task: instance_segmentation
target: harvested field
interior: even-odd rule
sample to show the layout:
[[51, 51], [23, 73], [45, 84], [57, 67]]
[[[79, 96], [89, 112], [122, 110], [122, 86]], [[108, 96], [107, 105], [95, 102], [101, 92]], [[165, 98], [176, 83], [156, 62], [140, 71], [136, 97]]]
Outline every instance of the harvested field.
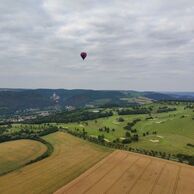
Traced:
[[113, 151], [109, 150], [111, 149], [87, 142], [73, 136], [61, 132], [57, 132], [46, 136], [43, 138], [54, 146], [54, 151], [51, 156], [45, 159], [24, 167], [16, 171], [7, 174], [0, 177], [0, 194], [48, 194], [52, 193], [78, 176], [101, 160]]
[[100, 194], [104, 193], [109, 194], [122, 194], [126, 193], [135, 194], [194, 194], [194, 167], [174, 162], [151, 157], [133, 153], [122, 151], [115, 151], [104, 159], [88, 170], [80, 176], [62, 188], [55, 192], [55, 194]]
[[16, 141], [12, 141], [1, 143], [0, 146], [0, 175], [19, 168], [32, 160], [36, 158], [45, 152], [47, 148], [46, 147], [45, 145], [37, 141], [31, 140], [14, 140]]

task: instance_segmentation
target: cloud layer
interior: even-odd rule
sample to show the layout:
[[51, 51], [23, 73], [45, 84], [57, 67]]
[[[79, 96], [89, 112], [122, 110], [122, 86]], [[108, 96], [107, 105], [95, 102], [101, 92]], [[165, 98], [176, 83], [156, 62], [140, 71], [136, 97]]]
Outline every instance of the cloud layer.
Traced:
[[[77, 1], [73, 0], [20, 0], [16, 1], [12, 0], [1, 0], [0, 7], [0, 87], [47, 88], [77, 88], [110, 89], [161, 90], [166, 90], [193, 91], [194, 79], [194, 4], [193, 0], [146, 0], [142, 1], [138, 0], [128, 0], [124, 1], [116, 0], [107, 1], [87, 0], [81, 0]], [[83, 62], [79, 55], [81, 51], [88, 51], [88, 58]]]

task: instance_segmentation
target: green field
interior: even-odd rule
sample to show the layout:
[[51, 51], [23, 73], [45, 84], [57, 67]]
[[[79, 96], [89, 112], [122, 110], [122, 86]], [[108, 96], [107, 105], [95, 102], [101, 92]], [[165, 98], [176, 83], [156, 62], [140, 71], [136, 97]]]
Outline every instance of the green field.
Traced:
[[44, 137], [45, 140], [51, 143], [54, 147], [54, 151], [51, 156], [45, 159], [30, 165], [28, 165], [18, 170], [2, 176], [0, 176], [0, 193], [6, 194], [15, 193], [24, 193], [43, 194], [47, 194], [52, 193], [79, 175], [92, 166], [111, 152], [111, 150], [107, 148], [87, 142], [75, 137], [65, 133], [60, 132], [56, 132], [51, 134]]
[[19, 168], [34, 159], [35, 159], [46, 151], [46, 149], [47, 149], [45, 145], [37, 141], [29, 140], [15, 140], [17, 141], [13, 141], [2, 143], [0, 145], [0, 175]]
[[[77, 130], [82, 131], [83, 129], [91, 136], [96, 136], [104, 134], [106, 140], [112, 141], [118, 138], [125, 138], [126, 130], [124, 130], [124, 126], [126, 126], [128, 122], [130, 122], [137, 118], [142, 119], [133, 128], [137, 130], [137, 134], [139, 135], [139, 141], [130, 143], [129, 146], [135, 148], [139, 148], [148, 150], [152, 150], [170, 153], [173, 154], [181, 153], [191, 155], [194, 153], [194, 148], [186, 146], [189, 143], [194, 145], [194, 121], [192, 118], [194, 117], [194, 113], [192, 109], [184, 109], [184, 105], [170, 106], [168, 107], [175, 107], [178, 109], [175, 111], [163, 113], [158, 113], [154, 112], [151, 114], [152, 119], [145, 119], [151, 115], [145, 114], [135, 115], [124, 115], [120, 116], [115, 113], [113, 116], [106, 118], [101, 118], [96, 120], [84, 122], [77, 123], [61, 124], [61, 126], [70, 130]], [[110, 128], [109, 133], [103, 131], [99, 131], [99, 127], [100, 128], [106, 127], [105, 126]], [[160, 105], [158, 104], [153, 104], [155, 111]], [[123, 118], [125, 122], [118, 122], [119, 117]], [[143, 133], [148, 133], [148, 135], [144, 136]], [[158, 133], [153, 135], [153, 131], [154, 132]], [[110, 130], [114, 128], [114, 131]]]
[[[168, 117], [168, 116], [164, 114], [159, 117], [149, 121], [143, 121], [137, 124], [136, 127], [138, 131], [138, 132], [141, 136], [140, 141], [137, 141], [139, 142], [133, 144], [132, 147], [150, 149], [158, 151], [163, 151], [174, 154], [181, 153], [187, 154], [192, 156], [194, 152], [194, 148], [190, 147], [187, 146], [188, 143], [194, 144], [194, 121], [191, 116], [186, 117], [181, 119], [179, 113], [177, 116], [173, 117]], [[144, 137], [142, 137], [142, 134], [147, 131], [151, 134], [153, 131], [157, 131], [157, 135], [150, 135]], [[153, 140], [155, 140], [159, 142], [154, 143]]]

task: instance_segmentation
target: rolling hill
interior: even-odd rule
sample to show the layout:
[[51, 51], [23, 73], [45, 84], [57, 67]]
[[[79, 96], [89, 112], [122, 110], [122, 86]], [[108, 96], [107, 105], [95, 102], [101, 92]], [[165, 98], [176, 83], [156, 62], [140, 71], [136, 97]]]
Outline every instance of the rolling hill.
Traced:
[[194, 99], [194, 96], [187, 93], [187, 95], [181, 95], [177, 93], [168, 93], [148, 92], [126, 91], [97, 90], [85, 90], [77, 89], [73, 90], [57, 89], [34, 89], [36, 90], [28, 89], [0, 89], [0, 115], [14, 113], [15, 111], [29, 109], [46, 109], [56, 107], [56, 105], [61, 108], [68, 106], [82, 107], [86, 105], [101, 105], [109, 103], [110, 104], [124, 104], [130, 102], [121, 100], [122, 99], [132, 99], [142, 97], [153, 100], [163, 100], [184, 99], [184, 98], [192, 100]]

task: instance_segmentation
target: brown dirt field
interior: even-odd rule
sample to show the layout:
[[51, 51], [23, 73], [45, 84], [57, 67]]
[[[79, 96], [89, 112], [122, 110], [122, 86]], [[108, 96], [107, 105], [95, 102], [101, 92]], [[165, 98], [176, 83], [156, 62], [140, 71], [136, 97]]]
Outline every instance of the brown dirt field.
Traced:
[[174, 162], [137, 154], [124, 151], [115, 151], [107, 157], [88, 170], [80, 176], [62, 188], [55, 192], [55, 194], [112, 194], [121, 194], [125, 193], [132, 194], [194, 194], [194, 167]]

